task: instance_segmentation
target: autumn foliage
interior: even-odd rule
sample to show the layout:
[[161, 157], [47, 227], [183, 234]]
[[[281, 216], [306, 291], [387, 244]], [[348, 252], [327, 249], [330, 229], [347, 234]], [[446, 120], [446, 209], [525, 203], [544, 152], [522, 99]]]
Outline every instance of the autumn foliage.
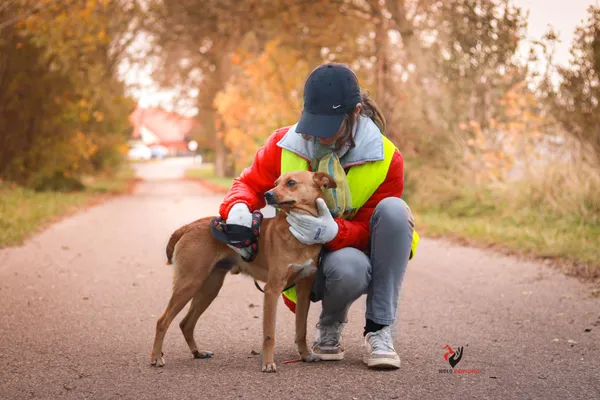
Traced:
[[225, 145], [230, 149], [237, 168], [242, 168], [250, 163], [257, 148], [261, 146], [267, 134], [280, 127], [294, 124], [302, 107], [301, 87], [308, 72], [308, 65], [295, 50], [282, 47], [278, 41], [272, 41], [266, 44], [264, 51], [259, 54], [240, 52], [232, 55], [232, 63], [235, 70], [235, 76], [217, 96], [214, 103], [218, 112], [217, 127], [217, 134], [223, 137]]
[[[572, 49], [572, 66], [560, 68], [553, 64], [550, 50], [557, 37], [550, 33], [533, 45], [544, 50], [523, 61], [517, 50], [526, 40], [526, 12], [510, 0], [245, 0], [81, 0], [49, 1], [17, 0], [0, 5], [0, 177], [40, 188], [58, 177], [77, 179], [82, 173], [108, 168], [119, 161], [129, 131], [126, 118], [133, 106], [115, 72], [125, 57], [134, 65], [129, 49], [137, 37], [146, 43], [135, 61], [141, 66], [153, 65], [155, 82], [168, 89], [177, 88], [198, 110], [194, 139], [213, 152], [218, 176], [233, 176], [250, 163], [255, 152], [275, 128], [296, 123], [301, 111], [303, 83], [313, 68], [326, 61], [349, 63], [387, 118], [387, 134], [401, 150], [406, 160], [406, 194], [420, 203], [442, 205], [479, 190], [491, 191], [503, 201], [511, 186], [525, 182], [548, 182], [545, 199], [567, 199], [553, 192], [568, 179], [554, 172], [539, 176], [560, 164], [576, 168], [589, 184], [580, 194], [579, 214], [593, 216], [597, 205], [592, 194], [598, 179], [600, 94], [600, 13], [598, 7], [590, 7], [587, 20], [578, 27]], [[575, 201], [554, 200], [546, 205], [552, 210], [569, 209]]]
[[[309, 72], [320, 63], [328, 61], [346, 62], [357, 72], [362, 84], [381, 106], [388, 120], [388, 136], [401, 148], [407, 163], [407, 195], [422, 205], [438, 207], [465, 198], [487, 196], [510, 210], [528, 205], [536, 197], [535, 207], [557, 214], [570, 214], [597, 220], [600, 214], [600, 204], [595, 193], [600, 189], [600, 169], [596, 162], [598, 133], [597, 118], [600, 114], [598, 88], [600, 28], [597, 8], [590, 8], [589, 21], [577, 30], [578, 41], [573, 44], [573, 69], [558, 68], [547, 60], [531, 55], [529, 60], [520, 59], [516, 51], [525, 38], [525, 12], [510, 1], [454, 0], [449, 2], [410, 1], [320, 2], [317, 12], [293, 13], [295, 1], [273, 3], [288, 10], [282, 17], [286, 27], [275, 32], [255, 26], [253, 34], [241, 34], [215, 66], [225, 73], [222, 85], [209, 100], [214, 110], [215, 134], [229, 152], [227, 159], [236, 174], [251, 162], [255, 152], [274, 129], [295, 123], [302, 109], [302, 86]], [[344, 26], [351, 28], [340, 39], [340, 48], [304, 38], [299, 32], [313, 33], [327, 41], [322, 21], [327, 21], [332, 32]], [[556, 38], [549, 35], [536, 44], [549, 47]], [[549, 84], [557, 75], [563, 80], [559, 86]], [[265, 25], [275, 26], [282, 21], [266, 20]], [[546, 75], [540, 76], [541, 65], [546, 69]], [[262, 2], [256, 0], [255, 7], [260, 10]], [[584, 175], [585, 185], [578, 180]]]
[[70, 189], [80, 186], [78, 182], [81, 175], [110, 169], [120, 163], [129, 133], [127, 117], [132, 110], [133, 102], [125, 97], [125, 86], [116, 79], [120, 48], [115, 42], [127, 27], [125, 19], [128, 14], [118, 15], [124, 2], [105, 0], [74, 1], [70, 0], [57, 2], [49, 0], [37, 1], [21, 0], [0, 4], [0, 23], [6, 22], [0, 31], [0, 148], [0, 178], [13, 181], [39, 189]]

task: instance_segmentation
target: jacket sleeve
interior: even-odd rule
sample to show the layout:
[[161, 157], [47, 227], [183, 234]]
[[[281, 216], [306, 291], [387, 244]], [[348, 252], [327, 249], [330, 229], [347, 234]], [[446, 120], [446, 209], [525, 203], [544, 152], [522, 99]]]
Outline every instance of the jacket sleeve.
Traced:
[[338, 250], [345, 247], [353, 247], [363, 251], [368, 250], [370, 234], [370, 220], [375, 208], [380, 201], [388, 197], [401, 197], [403, 192], [404, 180], [404, 161], [400, 152], [396, 151], [393, 157], [385, 180], [357, 213], [352, 220], [335, 219], [339, 228], [337, 236], [331, 241], [325, 244], [325, 248], [331, 251]]
[[277, 142], [284, 136], [288, 129], [283, 127], [274, 132], [257, 152], [254, 157], [252, 164], [248, 167], [244, 169], [239, 177], [233, 180], [232, 186], [226, 195], [219, 209], [219, 213], [222, 218], [226, 219], [231, 208], [238, 203], [243, 203], [247, 205], [251, 212], [267, 206], [263, 196], [265, 192], [273, 188], [275, 180], [279, 177], [281, 168], [281, 148], [277, 147]]

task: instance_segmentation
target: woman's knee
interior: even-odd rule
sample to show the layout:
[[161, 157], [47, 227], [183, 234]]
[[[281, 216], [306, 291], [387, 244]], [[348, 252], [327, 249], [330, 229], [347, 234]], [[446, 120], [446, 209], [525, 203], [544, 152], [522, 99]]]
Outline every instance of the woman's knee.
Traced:
[[395, 197], [389, 197], [380, 201], [376, 207], [371, 220], [371, 225], [381, 222], [392, 225], [397, 229], [408, 229], [412, 230], [414, 227], [414, 218], [410, 209], [406, 203], [401, 198]]
[[333, 291], [336, 293], [346, 293], [365, 292], [368, 286], [371, 275], [371, 267], [369, 258], [362, 252], [354, 248], [344, 248], [326, 255], [322, 267], [327, 291]]

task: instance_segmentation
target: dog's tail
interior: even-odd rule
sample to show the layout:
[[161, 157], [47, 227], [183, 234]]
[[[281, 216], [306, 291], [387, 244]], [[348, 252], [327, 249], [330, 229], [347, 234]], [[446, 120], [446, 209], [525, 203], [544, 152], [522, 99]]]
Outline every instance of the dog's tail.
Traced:
[[185, 225], [175, 231], [171, 236], [168, 242], [166, 247], [167, 265], [171, 265], [175, 246], [180, 239], [189, 229], [189, 225]]

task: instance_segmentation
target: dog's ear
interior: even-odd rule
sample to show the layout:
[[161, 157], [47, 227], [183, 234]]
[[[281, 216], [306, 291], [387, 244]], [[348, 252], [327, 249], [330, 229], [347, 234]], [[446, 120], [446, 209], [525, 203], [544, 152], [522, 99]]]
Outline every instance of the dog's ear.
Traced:
[[337, 187], [337, 185], [333, 177], [330, 176], [330, 175], [323, 172], [317, 172], [313, 174], [313, 181], [320, 187], [324, 187], [327, 189], [332, 189]]

